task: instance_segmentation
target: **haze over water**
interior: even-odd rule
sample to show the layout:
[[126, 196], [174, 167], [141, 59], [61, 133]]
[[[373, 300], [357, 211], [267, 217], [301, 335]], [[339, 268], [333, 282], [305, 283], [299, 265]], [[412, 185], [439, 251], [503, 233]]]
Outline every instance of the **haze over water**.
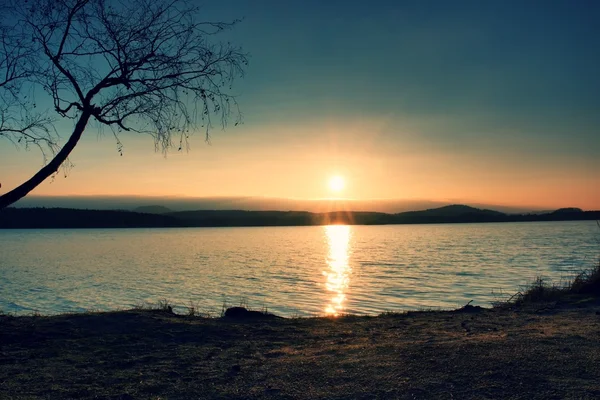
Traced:
[[0, 230], [0, 264], [3, 274], [0, 284], [0, 311], [22, 313], [37, 312], [48, 314], [71, 311], [108, 310], [131, 307], [141, 303], [169, 299], [182, 313], [191, 302], [202, 311], [218, 315], [224, 303], [231, 305], [247, 304], [251, 308], [268, 310], [282, 316], [334, 315], [344, 313], [372, 314], [432, 307], [456, 308], [472, 300], [475, 305], [490, 306], [490, 302], [508, 296], [539, 275], [557, 282], [592, 264], [596, 258], [600, 234], [595, 221], [572, 222], [432, 225], [282, 227], [252, 228], [35, 230]]

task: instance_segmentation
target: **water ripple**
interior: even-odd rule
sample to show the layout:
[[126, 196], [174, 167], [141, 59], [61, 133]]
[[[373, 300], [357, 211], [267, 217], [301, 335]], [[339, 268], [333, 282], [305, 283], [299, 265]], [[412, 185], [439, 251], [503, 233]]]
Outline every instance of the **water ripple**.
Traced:
[[455, 308], [469, 301], [485, 306], [498, 299], [498, 293], [512, 294], [539, 275], [560, 282], [597, 261], [598, 229], [594, 221], [585, 222], [387, 226], [230, 228], [224, 229], [26, 230], [0, 231], [0, 311], [21, 313], [36, 312], [47, 314], [60, 312], [124, 308], [165, 298], [180, 306], [179, 311], [192, 302], [205, 311], [217, 316], [223, 305], [245, 304], [287, 316], [308, 316], [345, 313], [374, 314], [385, 311], [413, 310], [423, 308]]

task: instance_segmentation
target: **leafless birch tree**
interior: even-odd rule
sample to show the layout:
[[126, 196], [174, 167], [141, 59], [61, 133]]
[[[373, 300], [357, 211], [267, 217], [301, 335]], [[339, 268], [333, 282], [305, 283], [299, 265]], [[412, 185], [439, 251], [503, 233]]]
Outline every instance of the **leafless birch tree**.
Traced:
[[[19, 0], [5, 7], [0, 34], [0, 136], [16, 144], [39, 147], [48, 160], [34, 176], [19, 186], [0, 196], [0, 209], [17, 201], [58, 170], [75, 147], [91, 121], [110, 127], [120, 148], [119, 133], [125, 131], [148, 134], [153, 137], [157, 149], [165, 152], [174, 146], [178, 149], [187, 148], [190, 133], [201, 128], [207, 137], [215, 124], [225, 127], [229, 120], [237, 124], [241, 117], [231, 86], [235, 78], [242, 77], [247, 63], [247, 56], [236, 46], [216, 40], [215, 35], [234, 26], [237, 22], [209, 22], [201, 19], [202, 12], [191, 3], [184, 0]], [[59, 145], [60, 136], [54, 128], [54, 122], [61, 118], [72, 119], [74, 128], [63, 145]], [[46, 104], [51, 106], [44, 110], [36, 102], [41, 95], [46, 96]]]

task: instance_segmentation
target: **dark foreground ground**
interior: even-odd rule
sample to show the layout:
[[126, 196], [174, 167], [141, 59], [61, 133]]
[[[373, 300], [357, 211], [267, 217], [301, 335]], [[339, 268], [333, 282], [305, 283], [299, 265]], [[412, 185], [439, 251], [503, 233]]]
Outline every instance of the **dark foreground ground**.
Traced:
[[565, 304], [548, 303], [521, 309], [501, 309], [483, 310], [470, 307], [452, 312], [428, 312], [362, 317], [299, 319], [207, 319], [177, 316], [165, 311], [134, 311], [42, 317], [0, 317], [0, 399], [193, 399], [216, 398], [312, 399], [316, 398], [347, 399], [397, 398], [492, 399], [518, 398], [563, 399], [600, 399], [600, 303], [596, 300], [579, 299]]

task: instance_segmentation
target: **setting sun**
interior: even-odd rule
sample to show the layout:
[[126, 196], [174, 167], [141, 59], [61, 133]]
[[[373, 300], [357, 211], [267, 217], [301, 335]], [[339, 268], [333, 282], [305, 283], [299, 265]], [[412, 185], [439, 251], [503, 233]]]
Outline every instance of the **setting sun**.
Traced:
[[333, 176], [329, 181], [329, 187], [331, 191], [335, 192], [339, 192], [344, 189], [345, 183], [344, 178], [340, 176]]

